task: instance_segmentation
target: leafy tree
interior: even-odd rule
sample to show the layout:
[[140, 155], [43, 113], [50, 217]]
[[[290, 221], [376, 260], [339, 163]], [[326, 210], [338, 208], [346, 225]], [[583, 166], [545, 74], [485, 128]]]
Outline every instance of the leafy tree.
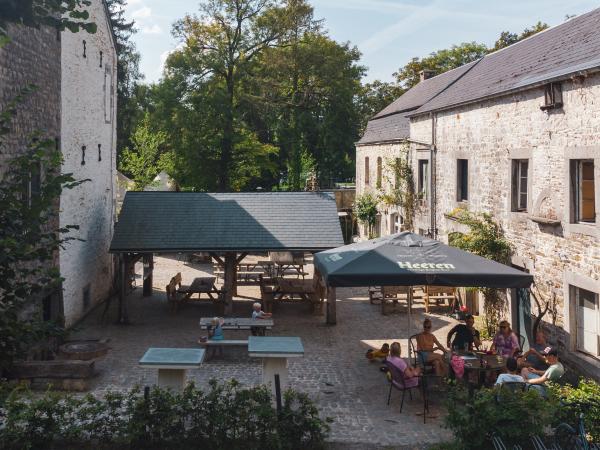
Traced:
[[85, 7], [91, 5], [91, 0], [3, 0], [0, 4], [0, 37], [6, 36], [5, 32], [2, 28], [7, 22], [11, 22], [33, 27], [37, 27], [40, 25], [48, 25], [57, 27], [61, 30], [68, 29], [73, 32], [84, 30], [90, 33], [95, 33], [97, 28], [95, 23], [88, 22], [89, 14]]
[[530, 28], [526, 28], [522, 33], [518, 34], [507, 31], [503, 31], [493, 47], [490, 51], [496, 51], [500, 49], [511, 45], [517, 42], [533, 35], [548, 28], [548, 24], [539, 21]]
[[308, 14], [308, 7], [300, 0], [289, 0], [285, 2], [278, 0], [207, 0], [200, 5], [200, 16], [187, 16], [174, 25], [174, 35], [182, 41], [184, 47], [175, 53], [186, 62], [185, 74], [188, 82], [196, 86], [209, 82], [218, 90], [217, 94], [221, 97], [219, 112], [220, 116], [220, 131], [218, 186], [219, 190], [226, 191], [232, 188], [231, 177], [235, 161], [240, 159], [235, 156], [236, 121], [239, 117], [238, 113], [240, 80], [250, 76], [253, 61], [266, 49], [284, 44], [289, 41], [289, 34], [293, 25], [302, 22], [302, 18]]
[[378, 80], [363, 85], [360, 93], [357, 98], [357, 107], [361, 118], [360, 129], [360, 134], [363, 134], [367, 124], [370, 119], [403, 94], [406, 91], [396, 83], [384, 82]]
[[355, 199], [354, 212], [359, 223], [363, 224], [367, 229], [368, 238], [370, 239], [374, 237], [374, 227], [376, 223], [378, 211], [377, 208], [378, 200], [376, 196], [369, 192], [366, 192]]
[[477, 60], [484, 56], [489, 51], [486, 45], [474, 42], [469, 42], [451, 46], [449, 49], [439, 50], [430, 54], [429, 56], [422, 58], [415, 57], [394, 75], [397, 81], [403, 88], [408, 89], [419, 83], [420, 79], [420, 72], [424, 70], [433, 70], [437, 75]]
[[171, 164], [172, 154], [165, 151], [164, 145], [167, 139], [166, 133], [161, 131], [155, 132], [151, 130], [149, 116], [146, 116], [136, 129], [131, 139], [133, 144], [133, 149], [125, 148], [122, 154], [121, 162], [119, 167], [121, 171], [130, 176], [135, 183], [134, 190], [141, 190], [150, 185], [161, 171], [169, 168]]
[[142, 87], [139, 84], [144, 77], [139, 68], [140, 60], [140, 54], [131, 39], [132, 35], [137, 32], [134, 21], [129, 21], [124, 17], [127, 0], [106, 0], [110, 15], [110, 19], [116, 40], [117, 64], [117, 147], [120, 156], [121, 150], [132, 145], [131, 137], [136, 126], [143, 118], [143, 112], [139, 104]]
[[[0, 285], [0, 372], [9, 366], [15, 358], [22, 357], [30, 345], [54, 334], [60, 334], [60, 328], [54, 324], [42, 322], [39, 311], [41, 305], [33, 303], [33, 314], [26, 315], [26, 306], [31, 310], [31, 300], [58, 289], [62, 278], [53, 263], [54, 257], [60, 247], [73, 238], [66, 235], [77, 226], [57, 227], [57, 205], [62, 189], [72, 189], [83, 181], [75, 181], [70, 174], [60, 174], [60, 167], [62, 161], [60, 151], [56, 149], [55, 142], [38, 133], [31, 138], [27, 150], [7, 163], [7, 171], [0, 181]], [[5, 145], [2, 138], [10, 132], [10, 123], [16, 112], [16, 105], [22, 101], [24, 95], [31, 95], [33, 88], [26, 88], [4, 111], [0, 111], [0, 150]]]

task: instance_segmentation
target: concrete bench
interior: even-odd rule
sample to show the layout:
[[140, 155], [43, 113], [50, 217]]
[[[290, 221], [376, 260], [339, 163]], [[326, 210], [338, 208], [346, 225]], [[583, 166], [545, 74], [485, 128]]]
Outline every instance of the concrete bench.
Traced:
[[[218, 349], [221, 356], [222, 356], [223, 347], [233, 347], [237, 346], [246, 347], [248, 346], [248, 340], [213, 340], [215, 341], [208, 340], [208, 341], [200, 343], [201, 346], [207, 348], [206, 360], [211, 359], [215, 356], [217, 349]], [[209, 347], [211, 349], [210, 354], [208, 351]]]

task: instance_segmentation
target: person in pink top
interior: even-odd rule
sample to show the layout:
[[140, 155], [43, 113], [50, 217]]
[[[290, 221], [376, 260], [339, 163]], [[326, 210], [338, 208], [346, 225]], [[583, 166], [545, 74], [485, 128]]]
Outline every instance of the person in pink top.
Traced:
[[512, 331], [508, 322], [506, 321], [500, 321], [499, 330], [495, 336], [492, 343], [491, 350], [504, 357], [509, 358], [514, 357], [515, 353], [519, 350], [519, 342], [516, 334]]
[[392, 365], [404, 374], [404, 384], [406, 388], [415, 387], [419, 384], [419, 377], [421, 374], [420, 368], [415, 368], [407, 364], [404, 359], [400, 357], [401, 351], [401, 345], [397, 342], [393, 342], [390, 347], [390, 354], [387, 358], [387, 363]]

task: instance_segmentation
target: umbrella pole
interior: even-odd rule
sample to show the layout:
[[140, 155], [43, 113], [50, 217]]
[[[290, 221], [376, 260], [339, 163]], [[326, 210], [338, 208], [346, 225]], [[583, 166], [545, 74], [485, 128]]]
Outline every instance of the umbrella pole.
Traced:
[[408, 319], [408, 337], [407, 341], [408, 353], [409, 360], [412, 356], [411, 352], [412, 354], [410, 343], [409, 341], [412, 334], [411, 330], [412, 320], [411, 313], [412, 307], [413, 291], [413, 287], [409, 286], [407, 295], [408, 313], [407, 315]]

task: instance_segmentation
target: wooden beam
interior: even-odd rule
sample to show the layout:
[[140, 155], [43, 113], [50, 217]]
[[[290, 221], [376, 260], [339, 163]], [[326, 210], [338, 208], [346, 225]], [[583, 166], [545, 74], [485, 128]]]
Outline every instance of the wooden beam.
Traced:
[[240, 264], [247, 255], [248, 257], [248, 252], [243, 252], [245, 253], [241, 253], [239, 257], [236, 260], [236, 264]]
[[224, 278], [225, 300], [225, 306], [224, 310], [225, 314], [233, 314], [233, 298], [235, 286], [236, 272], [236, 253], [232, 252], [228, 252], [225, 254], [224, 267]]
[[128, 303], [127, 299], [129, 280], [129, 259], [128, 254], [121, 254], [119, 266], [120, 268], [119, 291], [119, 316], [118, 323], [123, 324], [129, 324]]
[[143, 297], [147, 297], [152, 296], [153, 278], [153, 266], [154, 268], [153, 253], [144, 254], [143, 259]]
[[337, 321], [336, 316], [336, 288], [331, 286], [327, 286], [327, 298], [326, 321], [327, 325], [336, 325]]
[[217, 255], [217, 254], [213, 252], [209, 252], [210, 255], [222, 269], [223, 268], [225, 267], [225, 263], [222, 258]]

